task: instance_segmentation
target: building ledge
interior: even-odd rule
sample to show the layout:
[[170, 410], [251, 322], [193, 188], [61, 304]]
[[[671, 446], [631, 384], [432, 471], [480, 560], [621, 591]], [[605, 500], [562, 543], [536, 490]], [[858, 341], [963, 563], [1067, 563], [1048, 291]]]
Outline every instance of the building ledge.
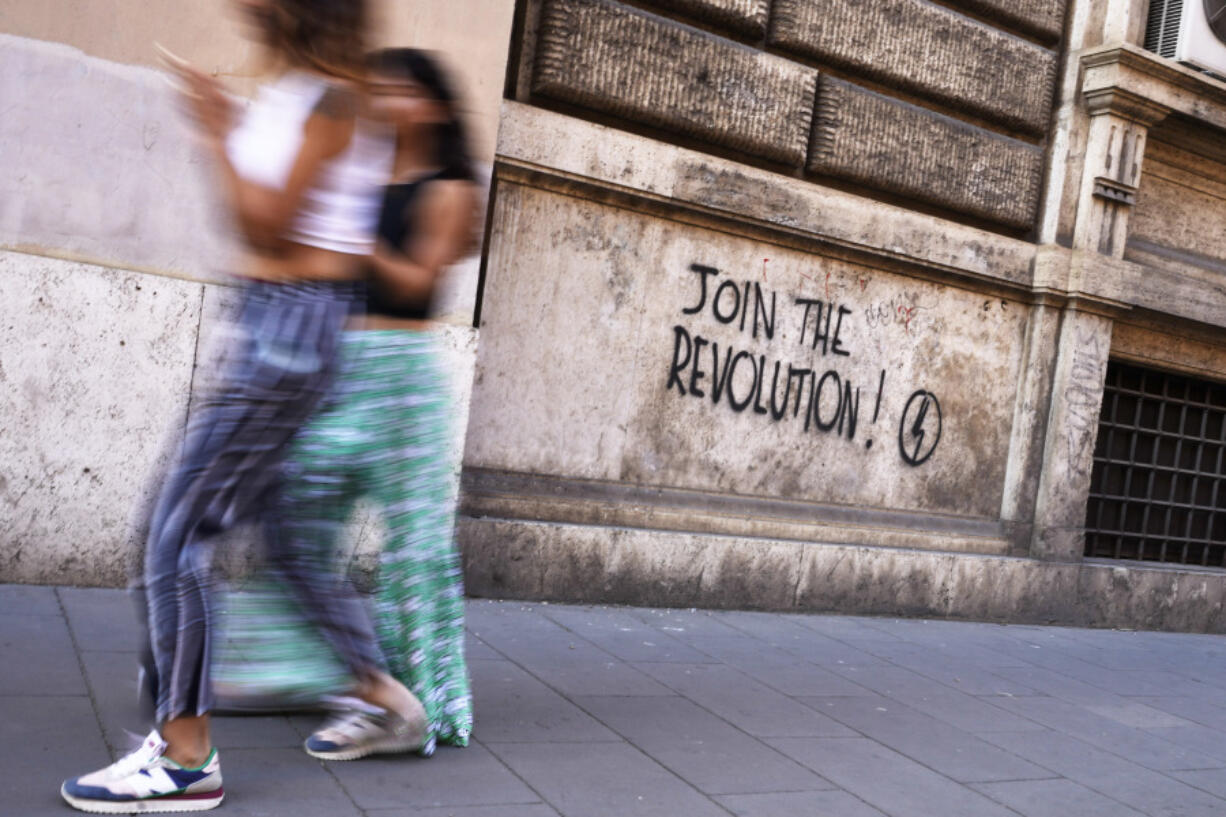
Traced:
[[1081, 53], [1080, 61], [1083, 69], [1082, 94], [1091, 110], [1104, 102], [1122, 115], [1152, 124], [1172, 112], [1181, 114], [1217, 128], [1226, 129], [1226, 83], [1131, 44], [1114, 44]]

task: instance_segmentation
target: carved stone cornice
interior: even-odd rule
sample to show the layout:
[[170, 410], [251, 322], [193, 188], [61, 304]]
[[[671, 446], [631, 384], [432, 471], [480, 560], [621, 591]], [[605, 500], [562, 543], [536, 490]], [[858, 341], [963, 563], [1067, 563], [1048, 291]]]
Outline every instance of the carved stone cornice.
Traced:
[[1082, 69], [1081, 92], [1092, 113], [1112, 112], [1142, 124], [1153, 124], [1174, 111], [1217, 128], [1226, 129], [1226, 83], [1131, 44], [1117, 43], [1083, 52], [1080, 57]]

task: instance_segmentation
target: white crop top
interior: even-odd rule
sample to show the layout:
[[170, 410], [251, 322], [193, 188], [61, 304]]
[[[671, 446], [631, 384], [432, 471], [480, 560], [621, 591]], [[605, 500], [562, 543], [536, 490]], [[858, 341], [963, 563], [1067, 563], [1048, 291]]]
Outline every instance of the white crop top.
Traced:
[[[325, 162], [306, 191], [284, 237], [298, 243], [344, 253], [365, 254], [372, 252], [383, 186], [389, 179], [395, 147], [389, 133], [368, 121], [359, 119], [349, 146], [342, 153]], [[265, 187], [283, 190], [303, 142], [305, 124], [329, 86], [324, 78], [293, 70], [259, 89], [258, 95], [228, 137], [225, 149], [240, 178]]]

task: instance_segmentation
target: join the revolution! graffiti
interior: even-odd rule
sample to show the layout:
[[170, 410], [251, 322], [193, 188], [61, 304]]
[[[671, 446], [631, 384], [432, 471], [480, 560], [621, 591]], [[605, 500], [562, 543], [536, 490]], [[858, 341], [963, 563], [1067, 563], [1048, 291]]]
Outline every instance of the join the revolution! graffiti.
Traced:
[[[673, 326], [673, 353], [665, 388], [682, 396], [709, 400], [715, 405], [725, 404], [735, 413], [752, 412], [775, 422], [790, 420], [802, 422], [804, 432], [832, 433], [851, 442], [855, 440], [861, 424], [861, 394], [865, 388], [837, 369], [838, 359], [852, 357], [850, 333], [856, 311], [843, 304], [813, 298], [793, 297], [783, 303], [799, 322], [799, 343], [808, 362], [785, 361], [709, 339], [680, 324]], [[737, 281], [722, 276], [718, 268], [696, 263], [689, 267], [696, 277], [695, 301], [680, 311], [685, 316], [708, 316], [721, 326], [735, 326], [737, 331], [768, 344], [773, 343], [779, 323], [780, 294], [752, 280]], [[898, 420], [898, 446], [901, 459], [911, 467], [921, 466], [933, 456], [941, 439], [943, 417], [937, 395], [920, 388], [911, 393]], [[879, 421], [886, 384], [886, 369], [881, 369], [873, 392], [871, 426]], [[863, 443], [867, 450], [873, 446], [871, 436]]]

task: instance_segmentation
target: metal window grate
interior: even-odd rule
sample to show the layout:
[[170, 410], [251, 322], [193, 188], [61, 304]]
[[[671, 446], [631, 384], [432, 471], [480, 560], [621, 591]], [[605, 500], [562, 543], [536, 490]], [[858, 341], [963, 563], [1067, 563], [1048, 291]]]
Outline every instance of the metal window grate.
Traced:
[[1110, 361], [1108, 367], [1086, 518], [1086, 556], [1092, 557], [1154, 561], [1218, 567], [1226, 566], [1226, 435], [1226, 385]]

